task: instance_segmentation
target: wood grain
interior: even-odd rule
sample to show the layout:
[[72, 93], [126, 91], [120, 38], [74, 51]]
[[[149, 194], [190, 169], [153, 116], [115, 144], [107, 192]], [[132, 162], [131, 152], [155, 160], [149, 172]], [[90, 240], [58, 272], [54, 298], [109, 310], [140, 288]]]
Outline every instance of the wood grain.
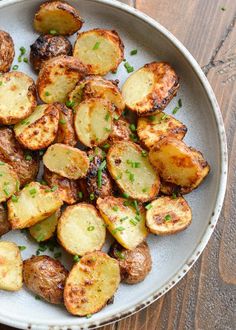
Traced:
[[[208, 330], [230, 330], [236, 329], [236, 315], [235, 311], [236, 301], [236, 264], [235, 260], [236, 246], [236, 179], [235, 175], [236, 169], [236, 88], [236, 0], [126, 0], [122, 2], [133, 6], [153, 17], [172, 32], [190, 51], [204, 70], [214, 90], [221, 108], [225, 124], [228, 141], [229, 157], [229, 175], [226, 199], [222, 213], [215, 231], [203, 254], [187, 275], [168, 293], [152, 305], [133, 316], [109, 326], [102, 327], [101, 330], [172, 330], [176, 329], [183, 330], [187, 329]], [[7, 326], [0, 325], [1, 330], [10, 330]]]

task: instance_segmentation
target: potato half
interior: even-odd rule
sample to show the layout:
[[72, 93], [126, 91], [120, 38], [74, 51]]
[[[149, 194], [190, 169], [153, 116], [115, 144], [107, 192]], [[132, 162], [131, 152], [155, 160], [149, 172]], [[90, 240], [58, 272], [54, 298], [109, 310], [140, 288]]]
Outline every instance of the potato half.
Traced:
[[10, 35], [7, 32], [0, 30], [0, 72], [3, 73], [7, 72], [9, 71], [14, 58], [15, 53], [13, 40], [12, 39]]
[[0, 204], [0, 237], [10, 231], [11, 229], [10, 222], [9, 224], [8, 218], [7, 209], [4, 204]]
[[66, 145], [57, 143], [49, 147], [44, 155], [43, 160], [44, 165], [51, 171], [69, 179], [76, 180], [85, 176], [88, 170], [89, 164], [89, 160], [86, 153], [76, 148], [71, 147]]
[[11, 166], [4, 162], [0, 161], [0, 203], [5, 201], [9, 199], [19, 188], [20, 182], [19, 184], [19, 179], [16, 173]]
[[42, 4], [41, 4], [38, 10], [35, 14], [34, 19], [34, 27], [36, 31], [45, 34], [51, 33], [61, 35], [72, 35], [82, 27], [83, 21], [79, 14], [78, 10], [73, 7], [67, 3], [63, 1], [48, 1]]
[[8, 208], [8, 217], [12, 227], [12, 229], [20, 229], [30, 227], [53, 214], [57, 210], [60, 208], [63, 203], [60, 199], [56, 190], [50, 188], [42, 185], [37, 182], [31, 182], [28, 186], [24, 187], [17, 195], [17, 199], [10, 199], [7, 204]]
[[75, 117], [75, 129], [78, 139], [86, 146], [91, 148], [95, 146], [101, 145], [104, 141], [106, 141], [110, 134], [112, 129], [112, 108], [111, 103], [106, 101], [102, 99], [95, 98], [91, 98], [80, 103], [75, 109], [76, 110]]
[[[188, 147], [183, 141], [169, 137], [164, 138], [150, 150], [149, 157], [150, 161], [159, 173], [161, 178], [165, 181], [175, 184], [182, 187], [190, 187], [193, 189], [197, 187], [201, 182], [205, 178], [209, 171], [209, 166], [205, 160], [203, 159], [202, 155]], [[198, 158], [201, 157], [201, 160]]]
[[173, 117], [162, 112], [157, 114], [149, 117], [143, 117], [138, 119], [137, 128], [137, 133], [142, 143], [149, 149], [153, 147], [157, 143], [164, 137], [173, 137], [182, 140], [187, 132], [187, 127], [182, 123]]
[[37, 150], [45, 148], [49, 146], [54, 140], [56, 136], [58, 128], [59, 120], [59, 111], [55, 105], [51, 104], [49, 105], [46, 104], [42, 105], [38, 105], [32, 114], [28, 117], [22, 121], [15, 125], [14, 129], [15, 135], [18, 141], [26, 148], [33, 150]]
[[72, 315], [84, 316], [95, 313], [103, 308], [111, 297], [115, 294], [120, 282], [120, 271], [118, 262], [101, 251], [97, 251], [84, 255], [79, 262], [74, 265], [67, 278], [64, 293], [64, 302], [67, 309]]
[[94, 29], [89, 31], [83, 32], [78, 34], [77, 39], [75, 43], [73, 54], [74, 57], [78, 58], [81, 63], [86, 66], [88, 70], [88, 74], [105, 75], [110, 71], [114, 72], [122, 61], [124, 57], [124, 45], [116, 31], [107, 30], [101, 29]]
[[3, 74], [0, 78], [1, 85], [0, 86], [0, 124], [9, 125], [15, 124], [20, 121], [29, 116], [32, 112], [37, 104], [36, 99], [36, 90], [34, 82], [32, 78], [21, 72], [10, 72]]
[[92, 252], [96, 250], [100, 250], [105, 242], [106, 230], [103, 220], [94, 206], [89, 204], [81, 203], [76, 205], [70, 206], [66, 208], [59, 220], [57, 230], [57, 236], [61, 244], [65, 249], [68, 252], [74, 255], [82, 256], [89, 252]]
[[71, 90], [73, 90], [77, 82], [85, 77], [86, 71], [83, 65], [76, 58], [69, 56], [59, 56], [48, 60], [42, 66], [38, 76], [37, 85], [37, 89], [40, 99], [45, 103], [49, 103], [58, 102], [65, 103], [68, 95]]
[[15, 243], [6, 241], [0, 241], [0, 290], [17, 291], [21, 289], [23, 284], [22, 276], [22, 272], [23, 264], [19, 248]]
[[122, 98], [121, 93], [115, 82], [107, 80], [101, 77], [97, 76], [89, 76], [77, 84], [75, 88], [69, 95], [69, 99], [74, 108], [76, 106], [84, 100], [92, 97], [100, 98], [104, 99], [108, 101], [112, 104], [112, 114], [115, 114], [115, 116], [120, 116], [125, 108], [125, 104]]
[[136, 204], [122, 198], [116, 198], [112, 196], [103, 199], [99, 198], [97, 201], [97, 206], [103, 218], [107, 225], [107, 227], [110, 232], [119, 243], [124, 247], [131, 250], [133, 249], [143, 241], [144, 241], [148, 233], [147, 229], [145, 225], [145, 212], [144, 208], [137, 206], [135, 207]]
[[165, 197], [160, 197], [150, 203], [150, 207], [147, 211], [146, 218], [146, 224], [150, 231], [155, 234], [162, 235], [168, 235], [177, 233], [185, 229], [190, 225], [192, 218], [192, 214], [191, 209], [188, 204], [186, 200], [182, 197], [172, 198], [168, 196], [163, 196]]
[[124, 84], [122, 90], [122, 95], [127, 107], [131, 110], [137, 113], [138, 116], [148, 116], [152, 114], [157, 113], [164, 109], [171, 100], [176, 93], [179, 87], [179, 81], [178, 77], [172, 67], [168, 63], [160, 62], [154, 62], [147, 64], [141, 68], [130, 76], [128, 78]]
[[160, 181], [158, 175], [153, 168], [148, 159], [146, 152], [140, 148], [140, 146], [132, 142], [126, 141], [118, 142], [110, 147], [107, 156], [107, 163], [108, 169], [113, 178], [116, 182], [120, 189], [131, 197], [131, 198], [139, 200], [143, 202], [151, 200], [155, 198], [158, 193], [160, 185]]

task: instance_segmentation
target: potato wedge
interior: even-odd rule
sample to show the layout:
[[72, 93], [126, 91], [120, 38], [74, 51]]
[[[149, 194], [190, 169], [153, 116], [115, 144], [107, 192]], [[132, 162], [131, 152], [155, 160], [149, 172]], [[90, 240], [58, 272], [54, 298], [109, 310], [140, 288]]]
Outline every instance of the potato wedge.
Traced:
[[29, 151], [23, 150], [21, 146], [15, 138], [14, 132], [8, 128], [0, 128], [0, 161], [5, 162], [10, 165], [17, 174], [20, 181], [20, 185], [22, 186], [34, 180], [37, 175], [39, 167], [39, 163], [37, 158]]
[[47, 150], [43, 157], [43, 162], [46, 167], [51, 171], [57, 174], [72, 180], [76, 180], [85, 176], [88, 170], [89, 164], [89, 160], [86, 153], [76, 148], [71, 147], [66, 145], [57, 143], [50, 146]]
[[144, 146], [150, 149], [164, 137], [173, 137], [177, 139], [182, 140], [187, 132], [187, 127], [182, 123], [170, 115], [167, 115], [161, 112], [157, 114], [149, 117], [143, 117], [138, 119], [137, 128], [137, 133], [140, 139]]
[[134, 202], [133, 203], [125, 199], [121, 198], [116, 198], [112, 196], [103, 199], [99, 198], [97, 201], [97, 206], [106, 224], [109, 231], [120, 244], [127, 249], [132, 250], [143, 241], [144, 241], [148, 233], [147, 229], [145, 225], [145, 212], [144, 208], [140, 207]]
[[8, 217], [12, 227], [12, 229], [21, 229], [33, 226], [33, 225], [55, 213], [55, 211], [59, 209], [63, 203], [59, 197], [57, 191], [50, 188], [42, 185], [37, 182], [31, 182], [28, 186], [24, 187], [18, 194], [16, 200], [9, 199], [7, 204], [8, 208]]
[[51, 33], [61, 35], [72, 35], [82, 27], [83, 21], [79, 14], [78, 10], [73, 7], [67, 3], [63, 1], [47, 1], [40, 5], [40, 6], [34, 17], [34, 27], [36, 31], [45, 34]]
[[5, 73], [9, 71], [14, 58], [15, 53], [13, 40], [12, 40], [11, 36], [7, 32], [0, 30], [0, 71], [1, 73]]
[[23, 284], [22, 275], [22, 271], [23, 265], [21, 256], [20, 251], [16, 244], [12, 242], [4, 241], [0, 241], [0, 290], [17, 291], [21, 289]]
[[95, 313], [102, 309], [106, 305], [108, 301], [115, 293], [118, 288], [120, 281], [120, 271], [118, 262], [101, 251], [98, 251], [84, 255], [79, 262], [74, 265], [67, 278], [64, 293], [64, 302], [68, 312], [74, 315], [83, 316]]
[[89, 252], [101, 249], [105, 241], [106, 231], [105, 225], [101, 217], [94, 206], [89, 204], [84, 203], [80, 203], [75, 205], [67, 207], [60, 218], [58, 223], [57, 232], [57, 236], [61, 245], [63, 246], [66, 251], [74, 255], [82, 256]]
[[88, 68], [88, 74], [102, 75], [103, 76], [107, 74], [110, 71], [114, 72], [122, 61], [124, 57], [124, 45], [116, 31], [107, 30], [99, 29], [95, 29], [83, 32], [78, 34], [77, 39], [75, 43], [73, 54], [74, 57], [78, 58], [81, 63]]
[[132, 198], [143, 202], [151, 200], [155, 198], [158, 193], [160, 185], [160, 181], [158, 175], [153, 168], [148, 159], [147, 153], [143, 150], [137, 145], [132, 142], [126, 141], [118, 142], [110, 147], [107, 156], [107, 163], [108, 169], [113, 178], [116, 182], [120, 189], [127, 194]]
[[5, 204], [0, 204], [0, 237], [5, 234], [11, 230], [11, 228], [10, 224], [8, 220], [7, 209], [4, 205]]
[[57, 226], [58, 220], [61, 214], [60, 209], [57, 210], [57, 211], [47, 218], [37, 223], [31, 227], [29, 229], [30, 235], [38, 242], [46, 241], [47, 240], [51, 238], [54, 234], [56, 230]]
[[129, 126], [130, 126], [128, 122], [127, 121], [122, 119], [118, 119], [113, 122], [113, 125], [111, 133], [109, 136], [108, 141], [108, 143], [114, 144], [120, 141], [129, 141], [132, 133]]
[[179, 87], [179, 81], [178, 77], [172, 67], [168, 63], [160, 62], [153, 62], [146, 65], [135, 72], [127, 79], [123, 86], [122, 91], [123, 98], [127, 107], [131, 110], [135, 112], [139, 116], [148, 116], [159, 112], [164, 109], [171, 100], [176, 94]]
[[11, 166], [6, 163], [0, 161], [0, 203], [5, 201], [9, 199], [18, 189], [20, 184], [19, 179], [16, 173]]
[[48, 60], [42, 65], [37, 81], [37, 89], [40, 99], [45, 103], [49, 103], [58, 102], [65, 103], [67, 99], [69, 92], [74, 89], [75, 86], [78, 81], [84, 78], [85, 74], [87, 73], [83, 65], [76, 58], [69, 56], [59, 56]]
[[54, 140], [56, 136], [58, 128], [59, 120], [59, 111], [57, 107], [52, 104], [49, 105], [46, 104], [42, 105], [38, 105], [32, 114], [28, 117], [22, 121], [15, 125], [14, 129], [15, 135], [18, 141], [26, 148], [33, 150], [37, 150], [45, 148], [49, 146]]
[[192, 214], [191, 209], [188, 204], [186, 200], [182, 197], [172, 198], [168, 196], [164, 196], [158, 198], [150, 203], [150, 206], [146, 214], [146, 224], [150, 231], [155, 234], [160, 235], [168, 235], [177, 233], [185, 229], [190, 225], [192, 218]]
[[124, 102], [120, 91], [115, 82], [108, 80], [98, 76], [89, 76], [77, 84], [75, 88], [71, 92], [69, 95], [69, 100], [73, 105], [75, 107], [84, 100], [88, 99], [92, 97], [100, 98], [109, 101], [112, 105], [112, 113], [116, 117], [121, 115], [125, 107], [125, 103]]
[[202, 161], [199, 161], [199, 154], [194, 153], [183, 141], [169, 137], [161, 139], [158, 144], [153, 147], [150, 151], [149, 156], [150, 161], [159, 173], [161, 178], [165, 181], [178, 185], [182, 187], [190, 187], [193, 189], [197, 187], [208, 173], [209, 171], [209, 166], [202, 156]]
[[15, 124], [20, 121], [27, 117], [32, 113], [34, 109], [37, 104], [36, 99], [36, 90], [34, 82], [30, 77], [25, 74], [21, 72], [11, 72], [3, 74], [0, 78], [1, 83], [0, 90], [0, 124], [9, 125]]
[[101, 145], [105, 141], [106, 141], [110, 134], [112, 129], [112, 108], [111, 103], [106, 101], [102, 99], [95, 98], [91, 98], [80, 103], [75, 109], [76, 110], [75, 117], [75, 129], [78, 139], [86, 146], [91, 148], [95, 146]]

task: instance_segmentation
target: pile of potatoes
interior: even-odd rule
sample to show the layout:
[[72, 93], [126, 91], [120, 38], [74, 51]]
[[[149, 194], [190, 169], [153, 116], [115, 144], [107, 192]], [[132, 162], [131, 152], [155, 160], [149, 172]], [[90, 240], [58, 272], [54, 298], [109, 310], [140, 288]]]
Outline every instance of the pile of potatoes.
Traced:
[[[10, 71], [15, 52], [13, 40], [7, 32], [0, 31], [0, 227], [0, 236], [11, 230], [28, 229], [29, 233], [36, 242], [44, 242], [56, 235], [58, 242], [76, 261], [69, 273], [59, 261], [45, 255], [31, 257], [23, 262], [16, 243], [0, 240], [0, 289], [14, 291], [21, 289], [23, 283], [30, 290], [52, 304], [64, 303], [69, 312], [78, 316], [90, 315], [102, 309], [114, 295], [121, 281], [130, 284], [142, 282], [151, 270], [152, 262], [149, 248], [145, 240], [149, 233], [160, 235], [174, 234], [188, 227], [192, 219], [191, 209], [183, 196], [198, 187], [209, 171], [209, 166], [200, 152], [186, 145], [183, 140], [188, 128], [174, 117], [163, 112], [179, 89], [179, 78], [169, 63], [155, 62], [147, 64], [129, 76], [120, 91], [117, 81], [107, 80], [104, 76], [110, 72], [115, 72], [124, 58], [124, 46], [117, 32], [112, 30], [96, 29], [78, 33], [74, 48], [67, 37], [80, 30], [84, 22], [77, 9], [62, 1], [50, 1], [42, 4], [34, 15], [34, 29], [41, 34], [31, 47], [30, 62], [38, 76], [36, 84], [31, 77], [20, 71]], [[108, 230], [116, 242], [111, 246], [108, 254], [101, 252]], [[43, 177], [38, 177], [40, 161], [44, 167]]]

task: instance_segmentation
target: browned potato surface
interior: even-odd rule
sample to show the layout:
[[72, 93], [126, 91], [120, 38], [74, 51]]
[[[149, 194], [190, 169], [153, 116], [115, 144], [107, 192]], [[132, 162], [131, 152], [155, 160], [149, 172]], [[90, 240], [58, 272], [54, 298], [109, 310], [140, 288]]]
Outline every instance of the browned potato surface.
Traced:
[[0, 204], [0, 237], [5, 234], [11, 230], [11, 226], [9, 220], [8, 222], [7, 212], [7, 208], [2, 204]]
[[0, 30], [0, 72], [4, 73], [9, 71], [14, 58], [15, 53], [14, 49], [14, 45], [13, 41], [11, 37], [7, 32]]
[[113, 125], [111, 134], [109, 135], [108, 142], [112, 144], [114, 144], [117, 142], [126, 140], [126, 141], [130, 140], [131, 131], [129, 127], [129, 123], [126, 120], [122, 119], [118, 119], [113, 122]]
[[48, 256], [42, 256], [33, 256], [29, 259], [25, 260], [23, 264], [23, 277], [24, 283], [28, 289], [37, 295], [41, 297], [47, 301], [53, 304], [59, 304], [63, 303], [63, 293], [65, 282], [68, 272], [60, 262]]
[[40, 70], [43, 63], [47, 60], [54, 57], [62, 55], [71, 55], [72, 53], [72, 46], [69, 40], [62, 36], [57, 36], [49, 34], [45, 35], [40, 35], [36, 40], [30, 47], [31, 51], [30, 52], [30, 61], [36, 71]]
[[152, 266], [152, 261], [149, 248], [146, 242], [143, 242], [136, 247], [136, 248], [132, 250], [128, 250], [123, 247], [119, 243], [114, 243], [111, 247], [109, 253], [110, 256], [118, 260], [120, 266], [121, 278], [122, 281], [129, 284], [135, 284], [143, 281], [151, 270]]

